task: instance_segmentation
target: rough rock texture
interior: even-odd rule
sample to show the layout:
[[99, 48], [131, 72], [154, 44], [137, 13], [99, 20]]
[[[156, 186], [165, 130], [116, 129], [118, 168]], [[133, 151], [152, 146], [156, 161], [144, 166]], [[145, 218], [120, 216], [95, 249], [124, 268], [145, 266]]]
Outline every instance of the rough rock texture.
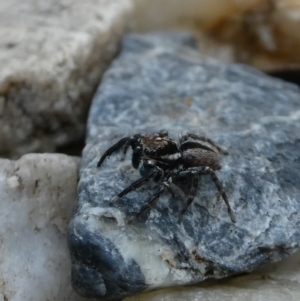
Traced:
[[[300, 241], [299, 193], [300, 181], [300, 155], [299, 151], [300, 113], [300, 95], [298, 87], [266, 76], [248, 67], [234, 65], [230, 66], [207, 60], [201, 60], [195, 49], [195, 41], [190, 35], [137, 36], [133, 35], [124, 40], [122, 53], [106, 74], [103, 83], [95, 96], [89, 119], [87, 145], [84, 152], [79, 189], [78, 207], [70, 227], [69, 244], [72, 260], [72, 282], [77, 291], [84, 296], [112, 299], [134, 294], [143, 290], [194, 283], [210, 278], [220, 278], [253, 270], [264, 264], [279, 260], [296, 251]], [[183, 219], [182, 224], [178, 224], [178, 215], [185, 202], [167, 192], [145, 217], [128, 224], [128, 219], [141, 208], [147, 198], [154, 193], [156, 185], [152, 183], [124, 197], [111, 207], [108, 202], [119, 192], [140, 176], [132, 167], [129, 154], [123, 163], [118, 156], [112, 156], [98, 173], [94, 171], [98, 160], [105, 150], [122, 137], [140, 132], [155, 132], [165, 128], [175, 140], [180, 133], [191, 132], [205, 134], [227, 149], [230, 155], [222, 158], [222, 168], [217, 174], [227, 193], [237, 221], [234, 225], [228, 217], [226, 207], [209, 178], [203, 176], [196, 198]]]
[[54, 151], [56, 147], [75, 141], [83, 137], [87, 112], [93, 94], [107, 65], [116, 54], [121, 36], [127, 26], [132, 6], [130, 0], [109, 1], [105, 0], [66, 0], [62, 1], [52, 0], [43, 1], [31, 0], [27, 1], [17, 0], [10, 1], [0, 1], [0, 139], [0, 156], [15, 157], [32, 151], [47, 152]]
[[68, 222], [76, 199], [77, 191], [78, 171], [79, 159], [75, 157], [69, 157], [65, 155], [35, 154], [24, 155], [19, 161], [12, 161], [4, 159], [0, 159], [0, 242], [0, 301], [39, 301], [43, 300], [54, 301], [72, 300], [76, 301], [85, 300], [76, 294], [72, 288], [70, 280], [70, 269], [71, 265], [67, 248], [66, 235]]
[[179, 287], [167, 289], [141, 294], [137, 296], [127, 298], [123, 301], [184, 301], [230, 301], [234, 300], [251, 301], [263, 300], [266, 301], [286, 301], [284, 300], [297, 301], [300, 299], [300, 252], [298, 252], [280, 262], [271, 264], [264, 268], [247, 275], [240, 276], [229, 279], [214, 281], [210, 281], [196, 285], [183, 287]]

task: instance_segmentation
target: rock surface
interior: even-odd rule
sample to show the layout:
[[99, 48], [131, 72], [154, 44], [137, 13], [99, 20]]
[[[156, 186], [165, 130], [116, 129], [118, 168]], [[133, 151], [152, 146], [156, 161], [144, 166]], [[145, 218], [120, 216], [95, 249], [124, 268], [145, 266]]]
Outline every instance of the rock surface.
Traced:
[[250, 301], [255, 301], [259, 300], [270, 301], [286, 301], [284, 300], [297, 301], [300, 299], [300, 252], [298, 252], [280, 262], [271, 264], [266, 267], [251, 274], [218, 281], [211, 281], [191, 286], [166, 289], [142, 294], [124, 299], [124, 301], [186, 301], [220, 301], [218, 300], [227, 301], [235, 300]]
[[37, 154], [24, 155], [19, 161], [12, 161], [4, 159], [0, 159], [0, 193], [1, 197], [0, 212], [0, 301], [39, 301], [43, 300], [54, 301], [70, 300], [75, 301], [86, 300], [76, 294], [72, 288], [70, 278], [70, 270], [71, 264], [67, 248], [66, 235], [69, 219], [76, 199], [77, 191], [78, 171], [79, 159], [75, 157], [69, 157], [65, 155]]
[[0, 141], [0, 156], [11, 157], [17, 157], [22, 154], [34, 151], [43, 152], [52, 152], [58, 147], [82, 138], [84, 134], [87, 112], [94, 92], [105, 69], [118, 50], [120, 38], [126, 29], [132, 8], [131, 1], [127, 0], [108, 1], [104, 0], [89, 0], [85, 1], [73, 0], [58, 1], [54, 0], [42, 1], [32, 0], [26, 1], [18, 0], [0, 1]]
[[[103, 83], [95, 96], [89, 119], [87, 144], [83, 156], [77, 211], [71, 224], [69, 235], [69, 244], [72, 260], [72, 282], [77, 291], [84, 296], [113, 299], [135, 294], [141, 291], [194, 283], [210, 278], [220, 278], [253, 270], [264, 264], [279, 260], [298, 250], [300, 239], [299, 195], [300, 179], [299, 171], [300, 165], [299, 141], [300, 123], [300, 95], [298, 87], [266, 76], [248, 67], [234, 65], [230, 66], [209, 60], [202, 60], [195, 48], [195, 41], [190, 35], [133, 35], [124, 40], [122, 53], [106, 74]], [[114, 206], [109, 206], [109, 201], [119, 192], [139, 177], [138, 172], [131, 167], [130, 155], [122, 162], [119, 156], [112, 156], [99, 172], [95, 174], [95, 167], [100, 157], [107, 148], [124, 136], [140, 133], [152, 133], [165, 128], [175, 140], [180, 133], [191, 132], [207, 135], [229, 151], [229, 156], [222, 158], [222, 168], [217, 175], [223, 184], [236, 217], [236, 224], [231, 223], [226, 208], [210, 179], [203, 176], [196, 198], [183, 219], [182, 224], [178, 224], [178, 214], [185, 203], [167, 192], [146, 216], [129, 224], [128, 219], [141, 208], [147, 198], [154, 193], [156, 187], [153, 183], [120, 199]]]

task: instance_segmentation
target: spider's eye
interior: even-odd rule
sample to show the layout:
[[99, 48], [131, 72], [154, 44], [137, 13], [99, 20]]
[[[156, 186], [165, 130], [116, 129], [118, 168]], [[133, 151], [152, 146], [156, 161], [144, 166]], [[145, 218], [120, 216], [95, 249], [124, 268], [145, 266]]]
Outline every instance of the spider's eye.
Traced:
[[150, 155], [150, 151], [149, 148], [145, 148], [144, 151], [145, 156], [146, 155]]

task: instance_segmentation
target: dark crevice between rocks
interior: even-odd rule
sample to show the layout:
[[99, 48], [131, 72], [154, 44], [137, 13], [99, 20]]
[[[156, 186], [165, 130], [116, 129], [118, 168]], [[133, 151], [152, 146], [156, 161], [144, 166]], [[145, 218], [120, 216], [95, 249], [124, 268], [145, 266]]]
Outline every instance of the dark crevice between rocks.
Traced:
[[266, 73], [269, 75], [273, 77], [275, 77], [297, 85], [300, 86], [300, 70], [291, 70], [285, 69], [287, 70], [284, 70], [272, 72]]
[[83, 147], [84, 149], [85, 143], [85, 138], [84, 136], [79, 139], [80, 140], [73, 141], [73, 142], [66, 145], [61, 146], [57, 147], [56, 151], [57, 153], [61, 153], [72, 156], [80, 156], [81, 158]]

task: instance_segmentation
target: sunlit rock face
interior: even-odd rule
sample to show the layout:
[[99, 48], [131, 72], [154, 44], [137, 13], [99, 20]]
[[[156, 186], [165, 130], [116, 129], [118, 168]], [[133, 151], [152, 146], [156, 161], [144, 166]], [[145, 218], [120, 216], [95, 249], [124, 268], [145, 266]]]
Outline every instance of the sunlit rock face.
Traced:
[[132, 8], [131, 2], [127, 0], [108, 1], [102, 0], [88, 0], [84, 1], [74, 0], [59, 1], [55, 0], [40, 1], [32, 0], [25, 1], [17, 0], [0, 2], [0, 125], [0, 157], [17, 158], [25, 153], [34, 152], [53, 152], [58, 148], [84, 138], [86, 118], [92, 97], [105, 70], [118, 51], [122, 34], [126, 31]]
[[[299, 169], [300, 93], [296, 86], [274, 79], [246, 66], [226, 65], [210, 60], [202, 60], [196, 49], [195, 39], [191, 36], [170, 34], [154, 35], [131, 35], [124, 40], [122, 52], [106, 74], [93, 102], [89, 118], [87, 144], [84, 151], [80, 177], [78, 205], [69, 229], [69, 245], [72, 261], [72, 280], [74, 288], [83, 296], [112, 300], [136, 294], [141, 291], [195, 283], [210, 278], [221, 278], [254, 270], [263, 264], [277, 261], [296, 251], [300, 241], [299, 192], [300, 182]], [[129, 223], [130, 219], [158, 189], [158, 185], [152, 182], [122, 198], [111, 206], [109, 202], [122, 190], [140, 177], [139, 172], [132, 167], [129, 153], [123, 162], [120, 155], [112, 155], [99, 170], [95, 170], [98, 160], [106, 149], [123, 137], [139, 133], [154, 133], [164, 128], [177, 141], [179, 135], [188, 132], [206, 135], [228, 150], [229, 155], [221, 158], [222, 169], [216, 173], [227, 194], [236, 219], [235, 224], [230, 221], [226, 207], [210, 178], [203, 176], [193, 203], [183, 218], [182, 223], [178, 223], [178, 216], [186, 201], [167, 191], [148, 213]], [[183, 188], [188, 194], [188, 181]]]

